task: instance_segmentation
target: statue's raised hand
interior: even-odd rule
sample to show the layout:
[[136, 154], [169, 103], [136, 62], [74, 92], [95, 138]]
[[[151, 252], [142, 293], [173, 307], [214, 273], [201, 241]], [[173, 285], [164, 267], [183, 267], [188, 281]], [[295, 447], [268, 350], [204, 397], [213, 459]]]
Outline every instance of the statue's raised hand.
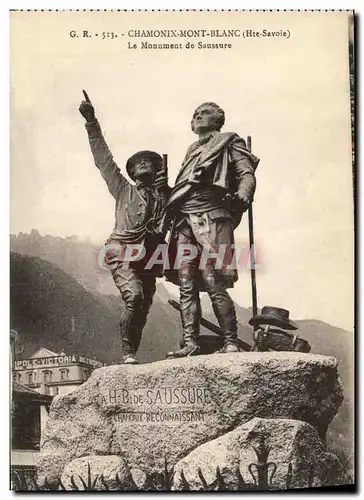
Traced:
[[82, 101], [80, 107], [79, 105], [79, 110], [81, 114], [86, 120], [86, 121], [90, 122], [95, 120], [95, 111], [93, 106], [85, 90], [83, 90], [83, 95], [84, 93], [85, 100]]

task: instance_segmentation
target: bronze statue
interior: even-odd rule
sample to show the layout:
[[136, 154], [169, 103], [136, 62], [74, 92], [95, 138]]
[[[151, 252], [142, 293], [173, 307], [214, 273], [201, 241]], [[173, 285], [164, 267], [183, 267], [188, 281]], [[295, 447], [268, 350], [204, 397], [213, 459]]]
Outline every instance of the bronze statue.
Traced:
[[[227, 353], [239, 351], [237, 339], [237, 322], [234, 304], [227, 291], [238, 278], [236, 267], [232, 266], [234, 237], [233, 231], [239, 224], [243, 214], [252, 202], [256, 186], [255, 171], [260, 160], [247, 150], [245, 141], [235, 133], [220, 133], [225, 121], [224, 111], [215, 103], [208, 102], [199, 106], [193, 114], [191, 125], [192, 131], [198, 135], [199, 139], [189, 147], [165, 210], [166, 216], [171, 225], [170, 255], [181, 257], [180, 248], [197, 248], [195, 258], [171, 264], [171, 269], [165, 269], [166, 278], [180, 286], [180, 309], [183, 333], [182, 349], [168, 353], [167, 357], [175, 358], [199, 354], [198, 340], [201, 312], [199, 292], [204, 290], [208, 293], [223, 336], [224, 343], [221, 352]], [[222, 265], [218, 267], [216, 255], [223, 249]], [[215, 259], [208, 256], [215, 253]]]
[[[115, 284], [119, 290], [126, 307], [120, 322], [120, 331], [123, 351], [122, 362], [129, 364], [138, 364], [135, 356], [141, 340], [142, 331], [146, 323], [147, 317], [156, 289], [156, 277], [163, 275], [162, 265], [156, 265], [149, 269], [145, 269], [145, 263], [161, 241], [158, 229], [162, 212], [167, 200], [168, 192], [166, 168], [162, 168], [162, 158], [158, 153], [151, 151], [139, 151], [127, 160], [126, 169], [135, 185], [131, 184], [121, 173], [110, 152], [104, 138], [92, 104], [84, 91], [85, 99], [78, 110], [86, 120], [85, 124], [94, 161], [116, 202], [115, 217], [115, 225], [111, 235], [106, 244], [105, 261], [110, 267]], [[145, 257], [132, 262], [130, 251], [131, 245], [137, 245], [145, 250]]]

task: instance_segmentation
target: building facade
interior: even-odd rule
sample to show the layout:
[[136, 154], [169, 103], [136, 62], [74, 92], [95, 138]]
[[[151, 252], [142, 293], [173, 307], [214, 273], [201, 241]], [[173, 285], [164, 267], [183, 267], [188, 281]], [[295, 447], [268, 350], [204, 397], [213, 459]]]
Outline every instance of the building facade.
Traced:
[[11, 488], [17, 490], [24, 490], [33, 489], [36, 472], [36, 465], [39, 453], [41, 440], [48, 417], [49, 409], [54, 396], [70, 392], [88, 379], [94, 369], [105, 365], [101, 362], [80, 356], [54, 352], [42, 347], [35, 352], [29, 359], [17, 360], [17, 356], [23, 352], [19, 347], [19, 334], [14, 330], [10, 330], [10, 363], [12, 371], [11, 432]]
[[36, 474], [36, 467], [39, 454], [41, 437], [48, 418], [48, 412], [53, 396], [43, 394], [15, 382], [12, 386], [11, 417], [11, 488], [18, 490], [26, 490], [31, 489], [30, 485]]
[[15, 360], [13, 367], [13, 381], [24, 386], [31, 388], [39, 393], [53, 396], [70, 392], [83, 383], [88, 379], [94, 369], [104, 366], [103, 363], [92, 359], [77, 355], [67, 355], [64, 353], [56, 353], [42, 347], [28, 359], [20, 360]]

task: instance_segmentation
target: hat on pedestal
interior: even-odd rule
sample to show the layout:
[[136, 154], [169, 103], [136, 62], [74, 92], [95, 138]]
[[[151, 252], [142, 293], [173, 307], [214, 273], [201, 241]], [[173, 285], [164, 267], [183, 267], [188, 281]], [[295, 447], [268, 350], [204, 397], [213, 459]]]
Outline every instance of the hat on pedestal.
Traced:
[[297, 324], [290, 320], [289, 315], [289, 311], [285, 309], [271, 306], [264, 306], [261, 311], [261, 313], [254, 316], [249, 320], [249, 324], [253, 326], [266, 325], [276, 326], [283, 329], [290, 330], [295, 330], [299, 328]]

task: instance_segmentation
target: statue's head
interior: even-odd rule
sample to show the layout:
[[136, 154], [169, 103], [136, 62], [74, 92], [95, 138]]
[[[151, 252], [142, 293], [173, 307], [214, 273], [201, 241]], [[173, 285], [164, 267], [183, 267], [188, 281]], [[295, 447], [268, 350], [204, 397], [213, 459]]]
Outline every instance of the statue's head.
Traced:
[[191, 128], [194, 133], [199, 134], [203, 134], [212, 131], [220, 131], [225, 122], [225, 114], [223, 109], [216, 104], [212, 102], [205, 102], [198, 107], [194, 112], [191, 123]]
[[134, 180], [153, 180], [157, 171], [160, 170], [162, 164], [162, 160], [161, 156], [157, 153], [153, 151], [139, 151], [127, 160], [126, 169], [130, 177]]

